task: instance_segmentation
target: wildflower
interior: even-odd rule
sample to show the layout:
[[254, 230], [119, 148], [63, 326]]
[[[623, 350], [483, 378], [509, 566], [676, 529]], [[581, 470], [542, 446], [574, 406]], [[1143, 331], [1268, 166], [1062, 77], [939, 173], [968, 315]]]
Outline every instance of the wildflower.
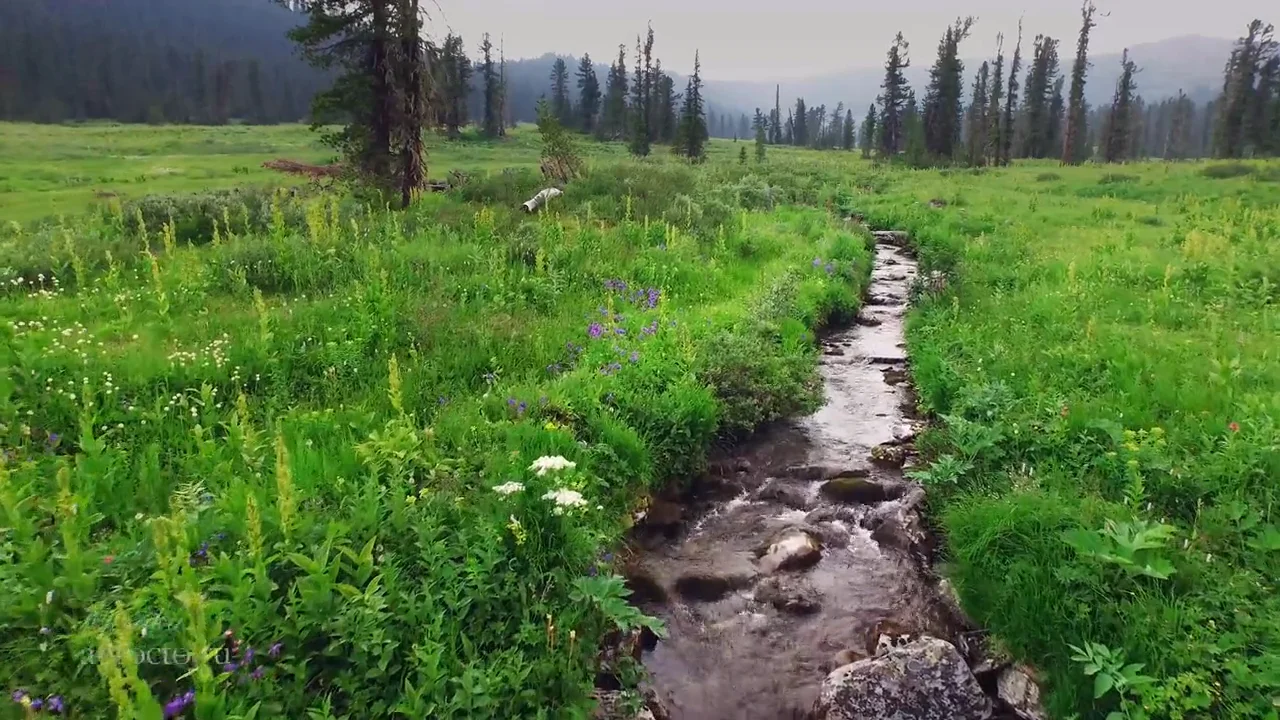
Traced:
[[63, 712], [65, 708], [62, 697], [58, 695], [50, 696], [46, 702], [46, 707], [50, 713], [59, 714]]
[[53, 590], [46, 591], [45, 602], [46, 604], [51, 605], [53, 601], [55, 595]]
[[43, 709], [44, 703], [40, 698], [33, 698], [30, 700], [29, 707], [34, 711], [39, 711]]
[[620, 327], [615, 329], [615, 333], [620, 336], [622, 336], [626, 335], [626, 332], [625, 328]]
[[1233, 433], [1238, 433], [1240, 429], [1240, 425], [1236, 422], [1232, 421], [1228, 426], [1229, 430]]
[[517, 402], [515, 398], [508, 398], [507, 403], [509, 407], [515, 407], [516, 403]]
[[630, 363], [634, 363], [638, 362], [639, 358], [639, 352], [633, 351], [629, 357]]
[[1064, 404], [1060, 411], [1060, 415], [1065, 418], [1069, 415], [1069, 405]]
[[527, 404], [522, 400], [517, 406], [517, 417], [523, 416], [527, 408]]
[[647, 306], [651, 309], [657, 306], [660, 300], [661, 294], [659, 290], [651, 288], [647, 292]]
[[449, 401], [447, 397], [441, 396], [438, 399], [438, 405], [442, 406], [447, 405]]
[[246, 666], [250, 664], [255, 655], [255, 650], [251, 647], [247, 647], [244, 656], [242, 663]]
[[585, 498], [578, 491], [563, 488], [557, 490], [546, 492], [541, 499], [553, 501], [556, 505], [555, 514], [559, 515], [564, 513], [565, 509], [569, 509], [583, 507], [587, 505]]
[[815, 257], [811, 265], [815, 268], [819, 267], [822, 265], [822, 261], [819, 257]]
[[109, 554], [103, 557], [102, 561], [104, 565], [109, 565], [113, 563], [115, 559], [115, 555]]
[[534, 471], [539, 477], [544, 476], [547, 472], [568, 469], [575, 469], [576, 463], [568, 460], [561, 456], [542, 456], [533, 462], [529, 468]]
[[521, 524], [515, 516], [511, 514], [507, 527], [511, 532], [517, 546], [523, 545], [526, 540], [527, 535]]
[[276, 642], [271, 645], [268, 650], [268, 656], [273, 659], [278, 658], [283, 650], [283, 642]]
[[233, 673], [238, 669], [239, 665], [236, 663], [226, 663], [223, 667], [223, 672], [228, 674]]
[[11, 697], [14, 703], [21, 703], [29, 697], [25, 690], [19, 688], [12, 693]]
[[504, 496], [508, 496], [521, 491], [524, 489], [523, 484], [513, 481], [510, 481], [494, 487], [493, 490], [499, 494]]
[[51, 628], [46, 626], [42, 626], [38, 632], [42, 635], [50, 635], [52, 632]]
[[834, 273], [834, 267], [831, 263], [827, 263], [824, 268], [827, 274], [830, 275]]
[[265, 673], [265, 667], [259, 666], [251, 672], [250, 676], [254, 681], [260, 680], [264, 677]]
[[592, 322], [588, 328], [588, 334], [593, 339], [601, 337], [603, 333], [603, 326], [596, 322]]
[[539, 406], [544, 407], [550, 402], [547, 396], [541, 396], [538, 401]]

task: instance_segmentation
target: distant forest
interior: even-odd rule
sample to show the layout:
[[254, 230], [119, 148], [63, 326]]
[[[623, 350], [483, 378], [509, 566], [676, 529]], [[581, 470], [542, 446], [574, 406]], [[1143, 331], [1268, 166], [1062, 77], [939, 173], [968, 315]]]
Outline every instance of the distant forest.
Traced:
[[[712, 91], [706, 101], [706, 128], [710, 136], [754, 140], [761, 125], [765, 142], [829, 149], [875, 148], [878, 152], [981, 163], [1019, 157], [1097, 158], [1114, 161], [1132, 158], [1273, 155], [1280, 152], [1280, 59], [1269, 27], [1256, 22], [1225, 61], [1222, 92], [1214, 102], [1194, 102], [1190, 97], [1143, 98], [1141, 68], [1133, 66], [1112, 104], [1095, 106], [1071, 95], [1079, 69], [1071, 65], [1070, 49], [1050, 37], [1017, 38], [1006, 86], [997, 91], [1009, 46], [983, 67], [966, 67], [955, 54], [969, 27], [949, 28], [942, 44], [951, 50], [932, 67], [930, 87], [913, 90], [904, 80], [910, 47], [902, 39], [900, 63], [885, 79], [903, 76], [868, 107], [806, 105], [803, 98], [783, 101], [780, 91], [771, 109], [724, 107]], [[0, 120], [58, 122], [104, 119], [135, 123], [278, 123], [310, 120], [312, 97], [333, 84], [333, 75], [304, 63], [286, 34], [306, 18], [273, 0], [0, 0]], [[505, 60], [500, 45], [491, 46], [501, 77], [499, 104], [502, 124], [535, 121], [538, 99], [551, 101], [566, 125], [601, 136], [621, 137], [626, 121], [616, 104], [631, 113], [625, 73], [635, 59], [629, 41], [619, 57], [590, 59], [547, 55], [536, 59]], [[479, 72], [482, 39], [449, 37], [427, 48], [436, 84], [435, 122], [451, 134], [482, 119], [485, 98]], [[659, 61], [646, 103], [652, 103], [649, 132], [659, 141], [670, 140], [671, 120], [686, 78], [663, 70]], [[588, 68], [595, 84], [594, 113], [583, 113], [581, 79]], [[611, 106], [607, 85], [611, 74], [620, 72], [617, 97]], [[439, 77], [441, 62], [463, 70], [447, 82]], [[1088, 26], [1079, 40], [1087, 44]]]

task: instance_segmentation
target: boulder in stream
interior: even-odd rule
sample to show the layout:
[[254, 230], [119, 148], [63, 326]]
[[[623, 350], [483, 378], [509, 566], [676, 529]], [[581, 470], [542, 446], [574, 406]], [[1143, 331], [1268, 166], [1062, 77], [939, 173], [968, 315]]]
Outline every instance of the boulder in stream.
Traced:
[[838, 502], [854, 504], [870, 504], [884, 502], [901, 496], [901, 490], [868, 479], [851, 477], [833, 479], [825, 483], [821, 488], [822, 494], [829, 499]]
[[898, 720], [986, 720], [991, 715], [991, 704], [955, 647], [937, 638], [923, 637], [905, 646], [894, 648], [880, 656], [853, 663], [833, 670], [824, 681], [812, 715], [815, 720], [881, 720], [887, 718]]
[[792, 529], [780, 534], [768, 547], [760, 561], [761, 572], [770, 573], [780, 570], [784, 571], [803, 570], [817, 563], [821, 557], [820, 543], [812, 534], [799, 529]]
[[818, 592], [807, 583], [800, 579], [775, 577], [765, 580], [756, 587], [754, 597], [757, 602], [768, 604], [781, 612], [802, 615], [818, 612], [821, 605]]
[[1018, 665], [1005, 669], [997, 678], [997, 695], [1021, 720], [1044, 720], [1048, 717], [1041, 702], [1040, 688], [1036, 680], [1034, 670], [1024, 665]]

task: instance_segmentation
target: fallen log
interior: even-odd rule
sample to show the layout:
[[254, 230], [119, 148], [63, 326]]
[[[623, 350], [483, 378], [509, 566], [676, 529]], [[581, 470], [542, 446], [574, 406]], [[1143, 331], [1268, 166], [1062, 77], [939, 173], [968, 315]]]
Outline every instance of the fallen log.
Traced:
[[557, 188], [546, 188], [538, 193], [528, 201], [522, 205], [527, 213], [532, 213], [536, 212], [553, 198], [563, 195], [562, 191]]

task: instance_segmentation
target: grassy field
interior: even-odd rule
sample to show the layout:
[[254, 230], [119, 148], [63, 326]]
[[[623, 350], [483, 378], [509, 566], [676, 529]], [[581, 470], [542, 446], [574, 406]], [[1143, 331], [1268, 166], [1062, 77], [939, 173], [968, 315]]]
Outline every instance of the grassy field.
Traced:
[[[191, 691], [195, 717], [583, 717], [603, 637], [648, 622], [626, 604], [609, 555], [651, 489], [697, 472], [711, 446], [814, 404], [815, 332], [854, 311], [869, 268], [867, 237], [841, 219], [851, 213], [916, 236], [924, 271], [946, 279], [944, 290], [922, 294], [908, 330], [921, 406], [938, 420], [922, 441], [933, 516], [947, 537], [946, 566], [970, 612], [1013, 654], [1043, 670], [1054, 718], [1275, 718], [1280, 697], [1280, 527], [1276, 515], [1280, 397], [1276, 284], [1280, 276], [1280, 169], [1275, 165], [1138, 164], [1118, 168], [1027, 165], [982, 171], [885, 169], [849, 154], [770, 148], [766, 163], [738, 163], [739, 144], [716, 141], [710, 162], [691, 169], [660, 148], [648, 161], [627, 160], [620, 145], [588, 145], [590, 168], [551, 212], [531, 219], [512, 210], [539, 188], [536, 135], [525, 131], [502, 143], [432, 143], [431, 176], [456, 168], [473, 173], [471, 184], [390, 215], [337, 195], [265, 192], [210, 196], [194, 176], [202, 145], [223, 145], [203, 165], [232, 187], [276, 181], [252, 168], [267, 158], [323, 159], [302, 128], [2, 128], [0, 142], [23, 146], [0, 211], [28, 221], [89, 204], [106, 181], [60, 190], [30, 178], [37, 166], [79, 172], [107, 149], [161, 167], [192, 167], [137, 183], [127, 193], [200, 192], [200, 202], [160, 200], [0, 232], [0, 437], [5, 453], [0, 472], [0, 658], [12, 689], [62, 700], [72, 717], [157, 717]], [[156, 652], [182, 651], [181, 659], [155, 663]], [[89, 178], [115, 177], [106, 162]]]

